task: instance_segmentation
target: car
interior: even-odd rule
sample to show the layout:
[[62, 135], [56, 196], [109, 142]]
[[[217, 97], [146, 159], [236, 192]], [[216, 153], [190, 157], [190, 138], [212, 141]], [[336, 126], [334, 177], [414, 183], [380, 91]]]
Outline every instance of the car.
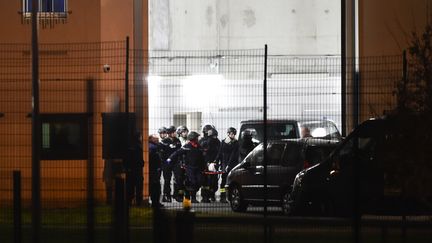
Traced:
[[287, 214], [306, 216], [311, 215], [348, 217], [357, 214], [394, 215], [431, 213], [432, 197], [432, 176], [432, 153], [430, 149], [432, 136], [430, 124], [423, 119], [415, 116], [389, 116], [379, 119], [367, 120], [352, 131], [347, 137], [331, 154], [325, 161], [302, 171], [296, 175], [291, 193], [288, 195]]
[[[336, 139], [331, 140], [327, 140], [316, 138], [297, 138], [294, 139], [270, 140], [267, 145], [267, 150], [266, 163], [264, 163], [264, 149], [263, 142], [259, 145], [239, 164], [230, 171], [227, 177], [226, 187], [228, 194], [228, 199], [232, 210], [236, 212], [242, 212], [246, 211], [249, 205], [264, 205], [265, 201], [268, 205], [280, 205], [284, 210], [283, 204], [291, 190], [291, 186], [296, 174], [303, 169], [320, 162], [336, 147], [340, 140]], [[264, 169], [267, 165], [267, 177], [264, 174]], [[267, 179], [267, 187], [263, 185]], [[265, 194], [264, 188], [268, 188]]]

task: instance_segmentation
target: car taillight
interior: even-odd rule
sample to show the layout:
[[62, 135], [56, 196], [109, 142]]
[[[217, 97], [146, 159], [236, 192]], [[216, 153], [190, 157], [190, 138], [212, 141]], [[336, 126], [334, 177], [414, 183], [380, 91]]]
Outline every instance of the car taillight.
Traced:
[[303, 169], [306, 169], [310, 167], [311, 166], [309, 162], [306, 160], [305, 160], [303, 165]]

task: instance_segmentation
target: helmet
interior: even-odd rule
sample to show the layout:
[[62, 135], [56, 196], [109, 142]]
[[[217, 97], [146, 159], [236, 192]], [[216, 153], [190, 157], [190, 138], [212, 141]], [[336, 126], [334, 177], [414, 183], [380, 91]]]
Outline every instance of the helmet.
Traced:
[[207, 131], [207, 136], [218, 136], [218, 133], [216, 129], [215, 128], [211, 128], [211, 129]]
[[204, 134], [208, 135], [207, 134], [210, 129], [216, 128], [212, 125], [208, 124], [206, 124], [202, 129], [203, 134]]
[[183, 125], [181, 126], [179, 126], [176, 131], [176, 133], [180, 135], [180, 134], [184, 132], [188, 132], [189, 131], [187, 127]]
[[165, 133], [167, 133], [167, 128], [165, 127], [160, 127], [158, 130], [159, 135], [160, 134]]
[[172, 133], [176, 132], [176, 130], [175, 126], [171, 126], [167, 128], [167, 133], [171, 134]]
[[228, 135], [229, 133], [233, 133], [235, 136], [237, 132], [235, 128], [231, 127], [230, 126], [227, 130]]
[[199, 135], [197, 132], [193, 131], [192, 131], [188, 134], [187, 138], [189, 141], [192, 140], [196, 139], [200, 136]]

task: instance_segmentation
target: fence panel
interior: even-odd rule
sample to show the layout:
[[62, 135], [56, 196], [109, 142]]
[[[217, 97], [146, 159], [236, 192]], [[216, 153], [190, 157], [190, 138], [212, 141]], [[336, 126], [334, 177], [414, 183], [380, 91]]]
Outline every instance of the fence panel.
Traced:
[[[358, 123], [387, 113], [396, 107], [395, 89], [404, 72], [402, 56], [348, 58], [347, 92], [343, 94], [340, 56], [268, 56], [266, 74], [264, 50], [166, 51], [128, 50], [126, 41], [98, 43], [41, 44], [40, 49], [40, 67], [41, 157], [42, 242], [62, 241], [69, 242], [93, 240], [104, 242], [128, 241], [132, 242], [155, 241], [167, 236], [179, 236], [181, 229], [190, 230], [191, 240], [198, 242], [292, 242], [321, 242], [324, 235], [331, 241], [353, 241], [360, 240], [382, 242], [394, 240], [399, 233], [408, 241], [425, 241], [430, 238], [427, 217], [414, 217], [407, 221], [420, 222], [420, 229], [414, 223], [378, 215], [361, 215], [358, 221], [338, 219], [329, 220], [285, 217], [283, 210], [288, 211], [285, 202], [292, 199], [292, 185], [298, 171], [324, 160], [338, 146], [343, 121], [347, 124], [347, 134]], [[13, 241], [13, 170], [21, 170], [23, 242], [31, 242], [31, 64], [30, 45], [21, 44], [0, 44], [0, 197], [0, 240], [7, 243]], [[199, 134], [200, 158], [172, 154], [186, 142], [180, 140], [178, 145], [160, 137], [159, 128], [174, 126], [173, 135], [181, 125]], [[193, 228], [188, 229], [179, 216], [183, 211], [185, 199], [192, 199]], [[234, 158], [225, 158], [220, 146], [232, 145], [227, 135], [236, 129], [235, 137], [239, 142]], [[160, 158], [160, 176], [155, 168], [148, 138], [158, 138], [157, 154]], [[263, 161], [264, 105], [264, 93], [267, 98], [267, 161]], [[156, 210], [151, 193], [158, 186], [161, 191], [159, 202], [164, 204], [162, 211]], [[227, 173], [242, 162], [235, 174], [226, 181]], [[321, 213], [331, 213], [324, 203], [316, 209]], [[317, 155], [308, 147], [326, 147]], [[139, 161], [141, 155], [145, 164], [130, 164], [131, 160]], [[305, 140], [306, 128], [315, 139]], [[153, 228], [161, 220], [166, 224], [161, 228]], [[197, 145], [193, 144], [188, 149], [195, 151]], [[338, 141], [328, 143], [323, 137]], [[346, 118], [342, 117], [342, 108], [346, 111]], [[201, 164], [193, 167], [194, 159]], [[310, 152], [318, 158], [307, 157]], [[268, 89], [264, 92], [264, 78]], [[353, 66], [361, 72], [352, 72]]]

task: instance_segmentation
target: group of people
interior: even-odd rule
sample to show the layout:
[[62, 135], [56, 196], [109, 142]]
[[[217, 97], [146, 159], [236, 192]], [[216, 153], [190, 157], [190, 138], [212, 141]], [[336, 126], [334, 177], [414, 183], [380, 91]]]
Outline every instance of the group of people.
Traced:
[[[158, 131], [158, 135], [154, 134], [149, 136], [150, 172], [150, 195], [153, 207], [161, 207], [160, 198], [161, 192], [160, 177], [162, 174], [164, 183], [162, 194], [162, 202], [172, 202], [173, 199], [180, 203], [185, 199], [189, 200], [193, 203], [198, 203], [196, 195], [201, 188], [202, 203], [208, 203], [216, 201], [215, 195], [220, 186], [220, 202], [226, 203], [227, 201], [225, 188], [226, 178], [229, 171], [238, 164], [241, 158], [242, 150], [236, 137], [237, 132], [235, 128], [231, 127], [227, 129], [227, 135], [222, 141], [218, 139], [218, 132], [213, 125], [205, 125], [202, 130], [202, 136], [194, 131], [189, 131], [186, 126], [181, 126], [177, 128], [173, 126], [167, 128], [161, 127]], [[171, 192], [171, 183], [172, 177], [174, 177], [173, 192]], [[252, 145], [247, 152], [248, 153], [253, 149]], [[219, 186], [219, 178], [221, 178], [221, 182]]]
[[[201, 135], [194, 131], [189, 131], [186, 126], [173, 127], [162, 127], [158, 129], [158, 134], [149, 135], [149, 173], [150, 195], [153, 207], [162, 207], [160, 197], [163, 193], [162, 202], [171, 202], [175, 200], [180, 203], [186, 198], [193, 203], [197, 203], [196, 193], [201, 189], [202, 203], [208, 203], [216, 201], [215, 193], [220, 189], [220, 202], [227, 203], [227, 194], [225, 190], [226, 179], [229, 172], [253, 150], [257, 144], [252, 141], [252, 133], [247, 128], [242, 135], [242, 145], [236, 138], [237, 131], [234, 127], [227, 128], [226, 137], [222, 140], [218, 140], [218, 132], [213, 125], [204, 125]], [[133, 137], [123, 164], [118, 160], [106, 160], [104, 169], [103, 178], [106, 187], [107, 203], [110, 204], [113, 198], [114, 179], [116, 172], [126, 172], [126, 179], [127, 199], [130, 205], [135, 200], [137, 207], [143, 203], [143, 169], [144, 163], [143, 156], [142, 137], [140, 133], [136, 133]], [[302, 127], [301, 133], [302, 137], [311, 137], [309, 128]], [[161, 191], [161, 176], [163, 176], [163, 191]], [[174, 178], [173, 188], [171, 192], [171, 182]]]

